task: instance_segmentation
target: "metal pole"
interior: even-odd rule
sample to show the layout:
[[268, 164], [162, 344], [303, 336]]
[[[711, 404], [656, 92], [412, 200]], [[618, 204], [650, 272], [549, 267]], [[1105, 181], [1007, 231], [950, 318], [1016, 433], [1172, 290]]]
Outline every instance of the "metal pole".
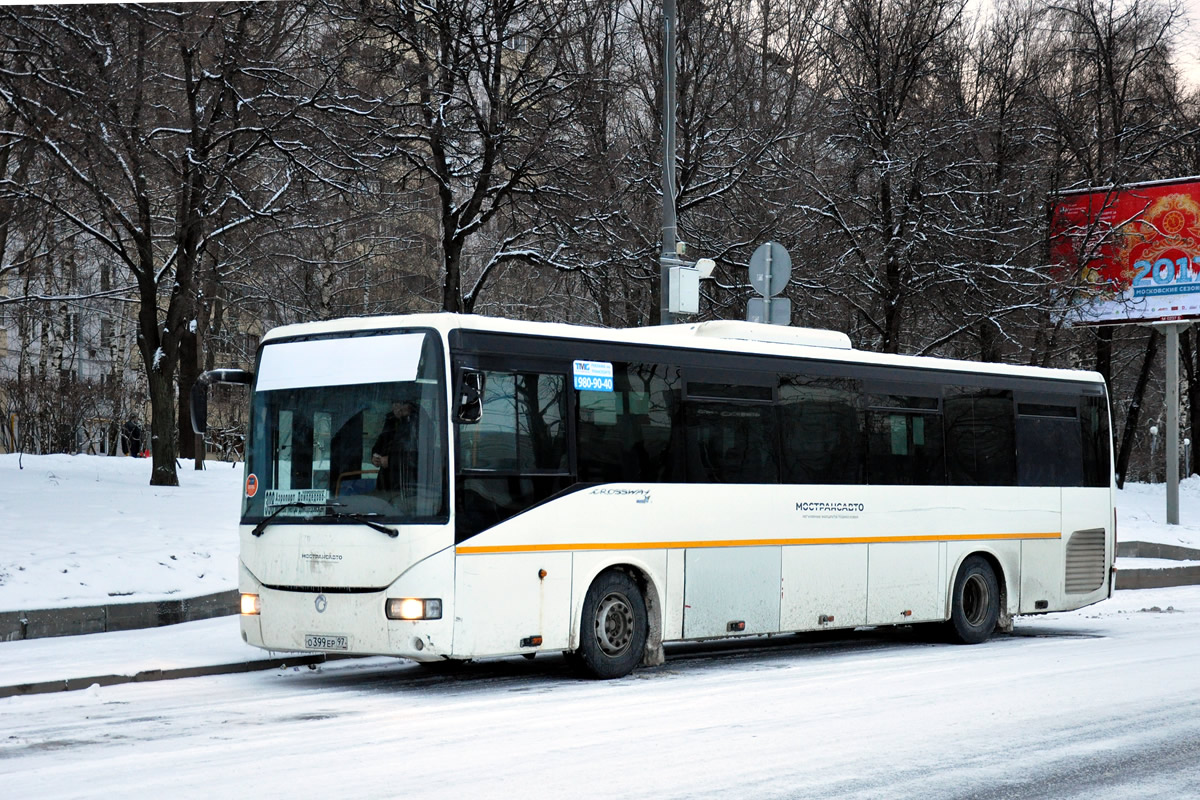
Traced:
[[663, 107], [662, 227], [663, 233], [660, 260], [660, 324], [672, 324], [675, 320], [669, 309], [669, 294], [670, 264], [676, 257], [677, 234], [675, 208], [675, 117], [676, 111], [675, 66], [676, 0], [664, 0]]
[[1179, 330], [1181, 326], [1172, 324], [1166, 326], [1166, 462], [1166, 515], [1168, 524], [1179, 525]]
[[771, 300], [770, 289], [772, 281], [772, 262], [773, 246], [769, 246], [766, 253], [764, 271], [764, 285], [766, 289], [763, 293], [763, 310], [764, 322], [770, 325], [773, 321], [771, 311]]

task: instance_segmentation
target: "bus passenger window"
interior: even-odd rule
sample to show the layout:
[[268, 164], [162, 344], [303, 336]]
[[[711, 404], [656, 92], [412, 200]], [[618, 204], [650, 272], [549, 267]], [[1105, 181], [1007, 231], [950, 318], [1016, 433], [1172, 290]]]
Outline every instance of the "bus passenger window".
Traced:
[[782, 481], [786, 483], [807, 484], [854, 484], [863, 482], [863, 422], [858, 408], [859, 382], [851, 379], [797, 376], [783, 376], [778, 392], [780, 421]]
[[538, 374], [518, 374], [516, 378], [517, 404], [518, 450], [521, 472], [540, 471], [561, 472], [567, 470], [566, 413], [566, 378], [562, 375]]
[[947, 467], [949, 483], [953, 485], [1016, 486], [1016, 446], [1014, 405], [1011, 391], [991, 390], [968, 387], [946, 387], [943, 401]]
[[1017, 438], [1018, 478], [1020, 486], [1054, 486], [1075, 487], [1084, 486], [1083, 445], [1077, 407], [1073, 398], [1070, 404], [1018, 403]]
[[770, 484], [778, 483], [778, 469], [776, 461], [776, 441], [773, 408], [769, 405], [745, 405], [737, 403], [705, 402], [690, 401], [687, 406], [687, 436], [688, 478], [690, 482], [709, 483]]
[[565, 375], [488, 372], [481, 418], [475, 424], [459, 424], [459, 470], [473, 470], [535, 472], [561, 472], [567, 469]]
[[1084, 396], [1081, 405], [1081, 427], [1084, 465], [1084, 485], [1094, 487], [1108, 487], [1112, 479], [1112, 470], [1111, 457], [1112, 443], [1109, 430], [1107, 405], [1103, 396]]
[[760, 373], [723, 373], [717, 370], [695, 369], [690, 375], [686, 385], [686, 401], [684, 410], [687, 480], [694, 483], [774, 484], [779, 482], [777, 421], [773, 401], [774, 397], [773, 376]]
[[472, 425], [459, 425], [459, 469], [486, 470], [515, 470], [518, 462], [517, 449], [517, 419], [516, 410], [515, 377], [512, 373], [486, 373], [486, 388], [480, 421]]
[[[941, 414], [899, 409], [872, 409], [867, 412], [868, 444], [868, 460], [867, 479], [870, 484], [889, 485], [945, 485], [946, 475]], [[894, 402], [900, 398], [891, 398], [888, 402]]]
[[673, 465], [672, 433], [679, 405], [679, 381], [677, 369], [658, 365], [635, 363], [626, 364], [614, 363], [614, 392], [578, 391], [576, 436], [579, 481], [591, 483], [618, 482], [667, 482], [675, 472]]

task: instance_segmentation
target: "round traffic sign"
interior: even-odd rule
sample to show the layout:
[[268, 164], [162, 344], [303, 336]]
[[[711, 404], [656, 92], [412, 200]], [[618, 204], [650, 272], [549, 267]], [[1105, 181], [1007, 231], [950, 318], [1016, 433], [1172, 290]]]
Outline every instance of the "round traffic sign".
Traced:
[[750, 260], [749, 269], [751, 286], [764, 297], [771, 297], [781, 292], [791, 278], [791, 259], [786, 249], [778, 242], [767, 242], [757, 248]]

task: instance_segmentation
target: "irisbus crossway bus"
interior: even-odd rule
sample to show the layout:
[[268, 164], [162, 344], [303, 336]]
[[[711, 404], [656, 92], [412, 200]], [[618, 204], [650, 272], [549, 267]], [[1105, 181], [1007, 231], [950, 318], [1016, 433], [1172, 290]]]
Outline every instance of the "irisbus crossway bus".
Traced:
[[623, 330], [436, 314], [337, 320], [277, 328], [264, 336], [254, 373], [226, 369], [204, 374], [193, 404], [194, 425], [203, 429], [205, 385], [218, 381], [253, 384], [240, 529], [241, 632], [246, 642], [270, 650], [386, 654], [426, 662], [566, 651], [595, 677], [612, 678], [663, 660], [663, 642], [872, 626], [935, 623], [961, 643], [981, 643], [1017, 615], [1076, 609], [1111, 596], [1115, 547], [1114, 489], [1106, 387], [1098, 374], [860, 352], [840, 333], [723, 321]]

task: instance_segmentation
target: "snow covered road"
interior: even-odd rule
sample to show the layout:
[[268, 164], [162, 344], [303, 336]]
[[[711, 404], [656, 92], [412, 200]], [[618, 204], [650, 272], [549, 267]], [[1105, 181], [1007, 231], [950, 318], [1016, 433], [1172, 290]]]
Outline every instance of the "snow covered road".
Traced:
[[666, 664], [611, 683], [577, 680], [559, 658], [509, 659], [446, 673], [381, 659], [332, 663], [324, 667], [119, 686], [0, 700], [0, 784], [6, 797], [214, 796], [404, 798], [578, 797], [931, 798], [1185, 798], [1200, 796], [1200, 587], [1119, 592], [1114, 599], [1081, 612], [1018, 621], [1017, 633], [974, 648], [931, 643], [894, 632], [862, 632], [830, 637], [779, 637], [755, 644], [735, 642], [672, 647]]

